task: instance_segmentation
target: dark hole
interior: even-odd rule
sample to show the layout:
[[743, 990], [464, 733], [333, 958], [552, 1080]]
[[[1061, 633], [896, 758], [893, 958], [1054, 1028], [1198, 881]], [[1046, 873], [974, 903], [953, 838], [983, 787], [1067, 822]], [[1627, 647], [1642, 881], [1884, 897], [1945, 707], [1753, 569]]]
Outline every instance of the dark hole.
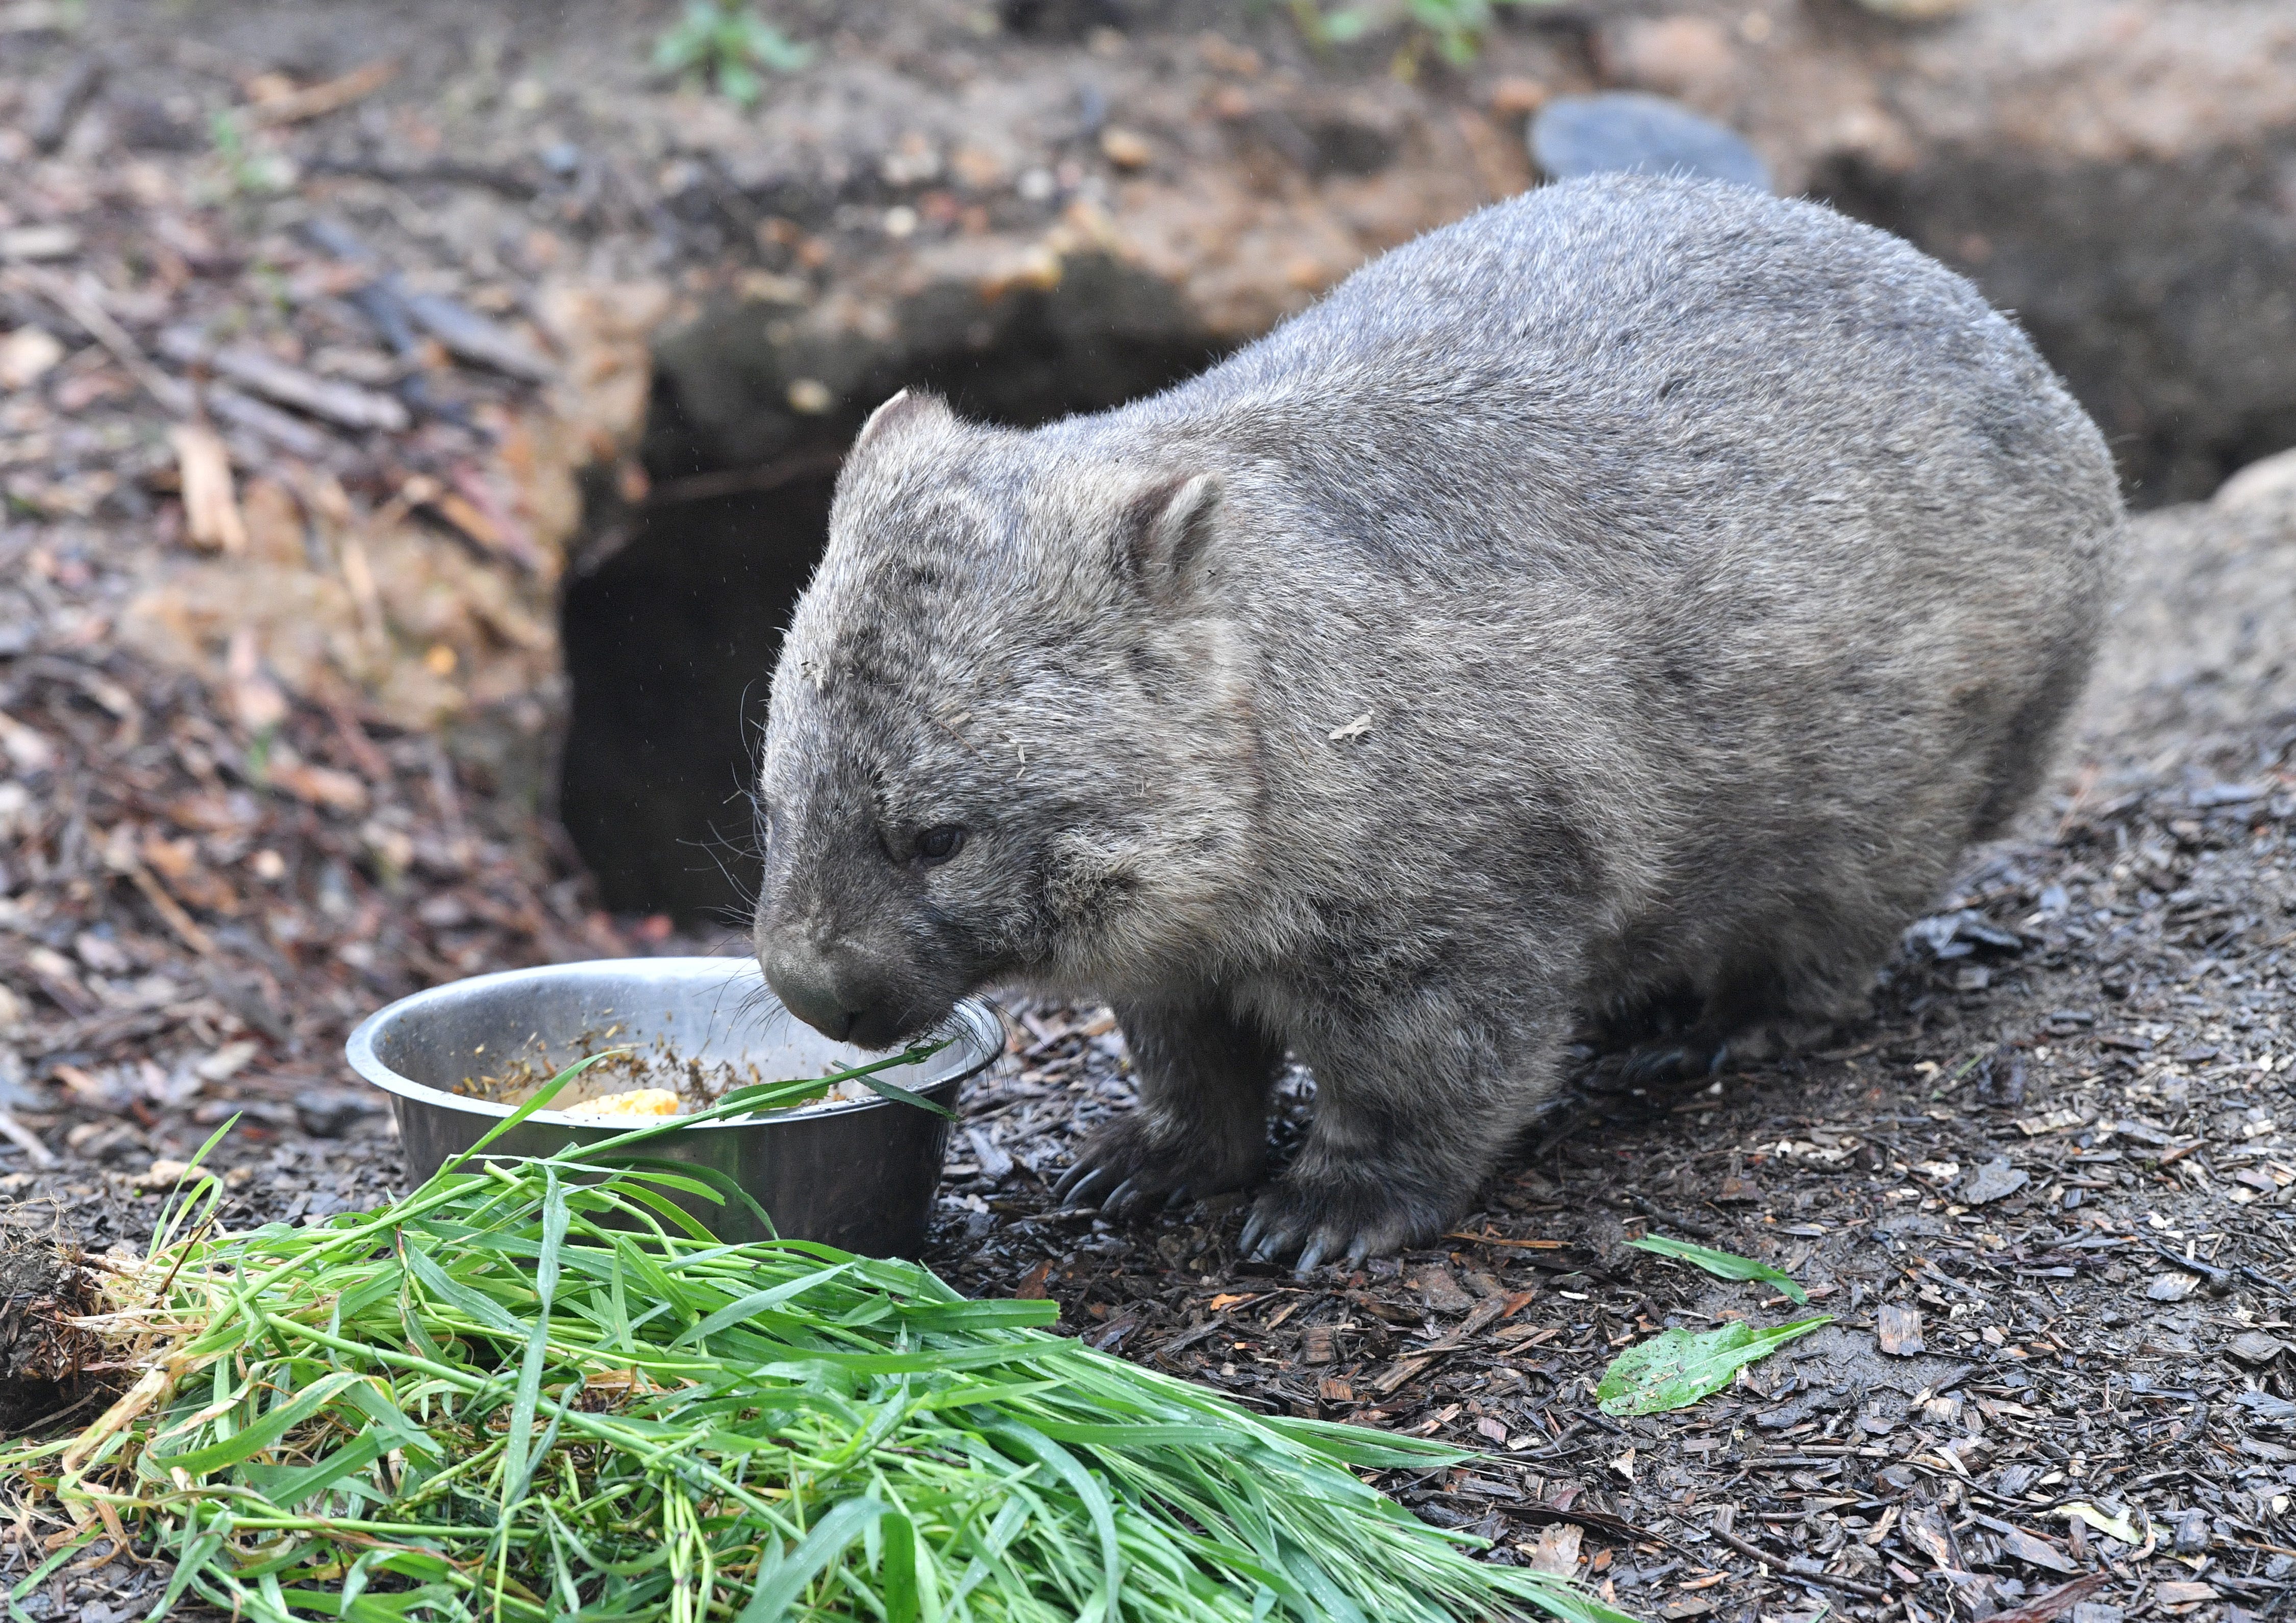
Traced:
[[836, 456], [872, 406], [906, 384], [935, 388], [971, 418], [1027, 425], [1150, 394], [1202, 368], [1218, 352], [1201, 334], [1159, 324], [1154, 298], [1144, 311], [1142, 280], [1104, 272], [1069, 275], [1054, 292], [1006, 299], [992, 322], [976, 321], [936, 345], [909, 332], [876, 356], [844, 357], [847, 375], [859, 378], [834, 415], [794, 420], [782, 408], [787, 378], [757, 373], [756, 348], [726, 347], [731, 385], [758, 403], [753, 418], [693, 423], [683, 410], [675, 379], [657, 389], [644, 458], [657, 493], [709, 488], [700, 480], [775, 479], [772, 488], [652, 503], [599, 519], [625, 540], [592, 568], [577, 567], [561, 611], [572, 709], [562, 779], [561, 816], [613, 912], [670, 914], [683, 924], [744, 923], [755, 876], [748, 783], [781, 635], [824, 542]]

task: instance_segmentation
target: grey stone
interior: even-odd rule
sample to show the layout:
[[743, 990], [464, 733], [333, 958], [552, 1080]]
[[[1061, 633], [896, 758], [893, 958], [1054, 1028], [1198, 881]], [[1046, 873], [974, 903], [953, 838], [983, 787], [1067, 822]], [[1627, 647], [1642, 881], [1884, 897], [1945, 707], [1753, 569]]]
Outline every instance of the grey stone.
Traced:
[[1528, 142], [1533, 160], [1549, 177], [1560, 180], [1608, 173], [1628, 173], [1718, 180], [1767, 193], [1771, 178], [1762, 159], [1735, 133], [1662, 97], [1635, 92], [1614, 92], [1594, 95], [1561, 97], [1548, 103], [1530, 124]]

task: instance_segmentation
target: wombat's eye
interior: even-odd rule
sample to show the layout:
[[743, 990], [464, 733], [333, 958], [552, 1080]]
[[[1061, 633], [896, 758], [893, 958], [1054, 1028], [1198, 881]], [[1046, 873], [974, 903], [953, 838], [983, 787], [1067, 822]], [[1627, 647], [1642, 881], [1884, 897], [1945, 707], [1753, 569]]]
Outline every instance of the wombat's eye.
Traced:
[[928, 865], [938, 865], [953, 858], [963, 847], [966, 832], [958, 825], [939, 825], [927, 831], [919, 837], [916, 848], [918, 857]]

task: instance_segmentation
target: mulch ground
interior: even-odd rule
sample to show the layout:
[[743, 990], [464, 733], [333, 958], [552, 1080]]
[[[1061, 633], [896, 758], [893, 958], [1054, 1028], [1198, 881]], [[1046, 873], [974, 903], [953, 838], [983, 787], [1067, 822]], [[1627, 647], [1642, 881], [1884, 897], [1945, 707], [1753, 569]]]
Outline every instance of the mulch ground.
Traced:
[[[1591, 1061], [1440, 1249], [1304, 1278], [1236, 1258], [1236, 1199], [1119, 1226], [1051, 1201], [1072, 1135], [1129, 1102], [1122, 1037], [1103, 1012], [1020, 1008], [1008, 1063], [968, 1097], [927, 1261], [969, 1293], [1050, 1295], [1088, 1342], [1220, 1389], [1248, 1406], [1442, 1437], [1477, 1452], [1462, 1466], [1388, 1484], [1423, 1517], [1494, 1540], [1493, 1558], [1567, 1570], [1645, 1618], [1988, 1617], [2069, 1594], [2083, 1623], [2143, 1612], [2236, 1617], [2274, 1611], [2296, 1571], [2296, 1380], [2291, 1377], [2296, 1037], [2285, 987], [2296, 954], [2296, 715], [2279, 697], [2293, 662], [2269, 645], [2216, 660], [2206, 716], [2161, 684], [2192, 679], [2193, 655], [2160, 650], [2088, 725], [2125, 729], [2070, 778], [2034, 838], [1983, 852], [1892, 967], [1872, 1023], [1834, 1049], [1670, 1092], [1624, 1091]], [[250, 840], [292, 854], [288, 896], [328, 950], [275, 959], [271, 988], [199, 969], [134, 871], [102, 862], [122, 820], [197, 792], [163, 708], [123, 750], [119, 720], [58, 665], [15, 670], [7, 710], [75, 761], [80, 811], [26, 825], [13, 918], [52, 906], [39, 931], [8, 933], [16, 1052], [46, 1077], [15, 1117], [60, 1164], [35, 1170], [20, 1147], [0, 1146], [11, 1227], [60, 1228], [94, 1248], [140, 1239], [161, 1201], [151, 1161], [183, 1155], [228, 1111], [250, 1117], [222, 1150], [233, 1221], [308, 1220], [382, 1199], [398, 1178], [384, 1119], [345, 1107], [331, 1047], [342, 1024], [397, 984], [341, 949], [364, 942], [402, 979], [460, 971], [480, 955], [592, 954], [579, 912], [555, 920], [505, 854], [412, 868], [430, 901], [383, 907], [363, 877], [330, 906], [327, 815], [282, 794], [258, 797]], [[1808, 1312], [1833, 1319], [1689, 1410], [1613, 1420], [1591, 1398], [1609, 1360], [1661, 1328], [1783, 1323]], [[2145, 521], [2150, 566], [2206, 574], [2237, 603], [2296, 556], [2296, 528], [2237, 531], [2168, 518]], [[1644, 1232], [1696, 1240], [1773, 1263], [1805, 1286], [1809, 1308], [1628, 1248]], [[122, 1603], [150, 1578], [130, 1559], [27, 1598], [35, 1617]], [[411, 745], [404, 768], [376, 779], [421, 829], [437, 783]], [[301, 1056], [298, 1063], [173, 1070], [149, 1058], [176, 1051]], [[1273, 1131], [1279, 1152], [1294, 1142], [1312, 1090], [1299, 1078]], [[308, 716], [309, 759], [356, 754]], [[48, 867], [81, 850], [72, 880]]]
[[[1646, 1619], [1985, 1618], [2191, 1616], [2212, 1622], [2281, 1611], [2296, 1570], [2296, 1021], [2288, 988], [2296, 955], [2296, 517], [2183, 514], [2145, 520], [2136, 581], [2070, 764], [2023, 839], [1980, 854], [1893, 965], [1870, 1024], [1824, 1052], [1669, 1093], [1625, 1091], [1593, 1055], [1441, 1248], [1305, 1278], [1236, 1259], [1237, 1200], [1115, 1225], [1050, 1200], [1073, 1135], [1130, 1102], [1121, 1036], [1097, 1011], [1018, 1009], [1009, 1062], [968, 1097], [926, 1260], [969, 1293], [1049, 1295], [1075, 1334], [1264, 1408], [1441, 1437], [1476, 1452], [1464, 1465], [1388, 1484], [1423, 1518], [1493, 1540], [1493, 1557], [1569, 1572]], [[432, 737], [244, 681], [217, 693], [121, 650], [111, 629], [150, 552], [188, 545], [136, 361], [210, 388], [166, 352], [168, 330], [255, 308], [262, 334], [312, 376], [415, 398], [409, 430], [356, 435], [313, 417], [221, 419], [233, 455], [258, 462], [300, 430], [357, 501], [379, 503], [486, 454], [478, 422], [524, 385], [432, 348], [397, 357], [305, 234], [232, 235], [250, 206], [200, 201], [219, 160], [175, 145], [185, 127], [131, 40], [111, 116], [144, 133], [135, 166], [84, 165], [82, 194], [61, 194], [71, 152], [0, 174], [8, 230], [74, 219], [75, 245], [0, 283], [0, 316], [58, 330], [70, 351], [0, 411], [10, 502], [0, 536], [0, 1258], [53, 1238], [99, 1250], [148, 1236], [171, 1170], [225, 1120], [226, 1222], [308, 1221], [385, 1200], [402, 1179], [389, 1127], [338, 1061], [350, 1023], [418, 986], [517, 963], [692, 947], [661, 922], [603, 916], [562, 843]], [[373, 121], [358, 139], [265, 137], [338, 189], [328, 200], [420, 281], [510, 320], [523, 293], [516, 252], [480, 274], [455, 250], [539, 209], [571, 244], [673, 266], [708, 235], [661, 208], [641, 166], [494, 154], [455, 231], [429, 232], [385, 174], [445, 161], [399, 122]], [[1665, 1327], [1782, 1323], [1810, 1312], [1833, 1319], [1691, 1409], [1635, 1420], [1603, 1416], [1591, 1393], [1615, 1354]], [[132, 1553], [55, 1578], [17, 1603], [34, 1618], [141, 1616], [157, 1575]], [[1809, 1308], [1628, 1248], [1645, 1232], [1695, 1240], [1775, 1264], [1808, 1289]], [[55, 1426], [73, 1394], [8, 1392], [0, 1424]], [[1311, 1089], [1298, 1079], [1274, 1130], [1279, 1153], [1295, 1143]], [[23, 1570], [29, 1546], [0, 1532], [0, 1570]], [[0, 95], [29, 132], [30, 78]], [[118, 322], [124, 349], [71, 314]]]

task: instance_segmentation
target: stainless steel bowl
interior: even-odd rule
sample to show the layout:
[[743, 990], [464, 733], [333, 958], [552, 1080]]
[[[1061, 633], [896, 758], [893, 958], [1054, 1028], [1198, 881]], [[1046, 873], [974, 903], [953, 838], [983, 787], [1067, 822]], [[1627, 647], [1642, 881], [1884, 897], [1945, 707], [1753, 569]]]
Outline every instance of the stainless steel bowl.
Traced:
[[[545, 1078], [600, 1045], [603, 1033], [619, 1027], [611, 1041], [652, 1048], [658, 1039], [677, 1055], [767, 1080], [816, 1077], [880, 1056], [825, 1038], [787, 1014], [750, 961], [693, 957], [601, 961], [496, 972], [418, 993], [386, 1006], [353, 1031], [345, 1052], [355, 1071], [389, 1094], [410, 1177], [422, 1181], [450, 1156], [470, 1148], [512, 1107], [453, 1094], [455, 1085], [524, 1058]], [[922, 1247], [948, 1136], [948, 1119], [906, 1103], [873, 1097], [691, 1126], [644, 1145], [647, 1156], [713, 1168], [734, 1178], [768, 1212], [780, 1236], [816, 1241], [867, 1255], [914, 1257]], [[963, 1082], [989, 1066], [1004, 1046], [1001, 1023], [984, 1004], [967, 1001], [955, 1011], [951, 1045], [915, 1068], [895, 1068], [886, 1078], [953, 1109]], [[631, 1127], [541, 1110], [495, 1143], [506, 1155], [546, 1156], [570, 1143], [600, 1142]], [[765, 1237], [747, 1207], [682, 1199], [680, 1202], [727, 1241]], [[569, 1103], [631, 1084], [577, 1078], [562, 1098]]]

